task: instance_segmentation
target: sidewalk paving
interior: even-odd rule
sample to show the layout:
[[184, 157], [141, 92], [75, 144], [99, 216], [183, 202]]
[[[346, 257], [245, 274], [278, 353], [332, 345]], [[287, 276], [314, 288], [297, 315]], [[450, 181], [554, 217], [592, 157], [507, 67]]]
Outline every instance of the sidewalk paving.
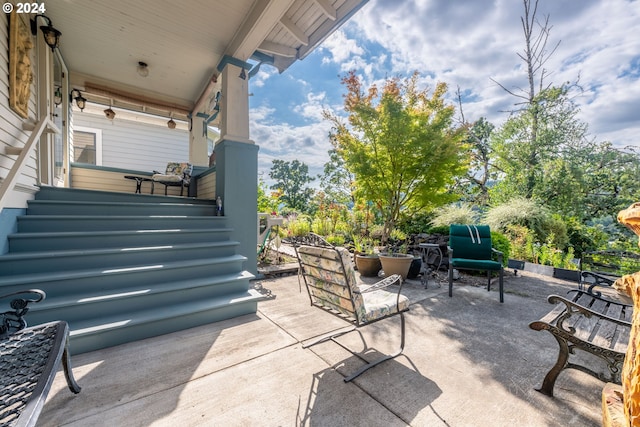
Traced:
[[[413, 302], [407, 316], [407, 337], [404, 355], [375, 367], [348, 384], [342, 378], [363, 363], [331, 341], [303, 350], [299, 342], [346, 325], [343, 321], [310, 306], [306, 291], [294, 276], [258, 281], [258, 285], [269, 298], [259, 303], [259, 313], [73, 357], [74, 372], [83, 390], [78, 396], [67, 391], [63, 374], [59, 372], [37, 426], [290, 426], [307, 425], [334, 426], [597, 426], [601, 424], [600, 393], [604, 384], [588, 375], [571, 369], [560, 374], [553, 399], [534, 391], [557, 357], [557, 344], [551, 334], [530, 330], [528, 323], [539, 319], [553, 307], [545, 301], [551, 292], [562, 295], [576, 284], [524, 272], [505, 276], [505, 303], [500, 305], [497, 291], [471, 285], [472, 281], [455, 284], [453, 298], [449, 298], [447, 286], [425, 288], [417, 281], [406, 282], [405, 292]], [[363, 350], [365, 341], [369, 346], [367, 357], [395, 349], [399, 341], [399, 319], [389, 318], [340, 339], [351, 348]]]

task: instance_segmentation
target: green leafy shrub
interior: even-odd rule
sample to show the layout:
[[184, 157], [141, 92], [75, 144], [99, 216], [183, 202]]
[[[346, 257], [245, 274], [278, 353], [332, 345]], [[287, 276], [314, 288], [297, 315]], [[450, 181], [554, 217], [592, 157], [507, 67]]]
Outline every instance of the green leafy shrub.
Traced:
[[316, 217], [311, 224], [311, 228], [313, 231], [315, 233], [322, 236], [330, 236], [333, 232], [333, 223], [330, 218], [320, 218]]
[[343, 246], [345, 243], [345, 237], [342, 235], [337, 235], [333, 234], [326, 237], [326, 241], [331, 244], [335, 246]]
[[408, 235], [419, 234], [428, 232], [429, 226], [431, 222], [431, 215], [424, 213], [418, 213], [410, 216], [405, 216], [401, 219], [397, 225], [397, 228], [401, 230]]
[[[491, 231], [492, 246], [493, 248], [503, 253], [503, 265], [506, 266], [510, 257], [511, 248], [511, 244], [508, 238], [504, 234], [497, 232]], [[497, 262], [497, 255], [495, 259]]]
[[568, 241], [566, 231], [566, 227], [559, 216], [552, 215], [549, 211], [534, 200], [518, 197], [507, 202], [491, 208], [485, 214], [484, 220], [494, 231], [506, 232], [511, 225], [524, 226], [533, 233], [533, 237], [534, 243], [545, 243], [551, 234], [553, 234], [553, 245], [563, 248]]
[[464, 204], [450, 204], [437, 209], [434, 213], [434, 217], [431, 221], [431, 225], [436, 227], [439, 226], [448, 226], [451, 224], [473, 224], [478, 222], [479, 215], [470, 205]]
[[307, 234], [311, 231], [311, 222], [310, 218], [306, 215], [291, 215], [285, 222], [284, 226], [287, 230], [287, 236], [303, 236]]
[[442, 235], [446, 236], [449, 235], [449, 231], [450, 231], [449, 225], [443, 225], [441, 226], [433, 226], [428, 229], [427, 233], [431, 235]]
[[526, 226], [511, 224], [506, 227], [505, 233], [511, 244], [511, 258], [524, 261], [535, 262], [534, 247], [534, 235]]

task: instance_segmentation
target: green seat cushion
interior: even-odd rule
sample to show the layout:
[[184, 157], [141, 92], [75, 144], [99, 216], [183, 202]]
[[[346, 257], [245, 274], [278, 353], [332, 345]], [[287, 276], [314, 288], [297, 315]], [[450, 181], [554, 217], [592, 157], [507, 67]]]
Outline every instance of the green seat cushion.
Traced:
[[465, 259], [461, 258], [452, 258], [451, 265], [455, 268], [465, 269], [488, 270], [499, 270], [502, 268], [502, 264], [496, 261], [488, 260]]

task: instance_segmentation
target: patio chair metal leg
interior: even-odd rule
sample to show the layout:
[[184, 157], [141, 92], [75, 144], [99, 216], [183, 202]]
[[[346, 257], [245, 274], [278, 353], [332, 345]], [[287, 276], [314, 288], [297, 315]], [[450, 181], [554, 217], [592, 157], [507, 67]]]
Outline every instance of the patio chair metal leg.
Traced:
[[491, 270], [487, 270], [487, 274], [488, 282], [487, 291], [490, 291], [491, 281], [491, 275], [492, 271]]
[[448, 276], [449, 288], [449, 297], [452, 297], [453, 278], [453, 268], [450, 263], [449, 266]]
[[77, 394], [81, 392], [81, 387], [77, 383], [74, 377], [71, 365], [71, 361], [69, 351], [68, 349], [69, 345], [69, 340], [68, 336], [67, 336], [63, 353], [62, 360], [63, 367], [65, 378], [67, 382], [68, 387], [73, 393]]
[[334, 331], [321, 335], [312, 339], [312, 341], [303, 344], [302, 347], [303, 349], [328, 341], [333, 341], [334, 339], [351, 332], [357, 328], [354, 326], [347, 327], [349, 328], [339, 330], [338, 332]]
[[500, 302], [503, 303], [504, 301], [504, 286], [503, 275], [504, 269], [500, 269], [499, 276], [499, 286]]
[[[400, 313], [401, 325], [401, 341], [399, 350], [393, 354], [387, 355], [375, 361], [368, 363], [350, 375], [344, 378], [344, 382], [349, 382], [351, 381], [366, 371], [378, 365], [383, 362], [394, 358], [402, 354], [404, 348], [405, 342], [405, 324], [404, 313], [402, 312]], [[353, 352], [351, 353], [359, 357], [361, 357]]]

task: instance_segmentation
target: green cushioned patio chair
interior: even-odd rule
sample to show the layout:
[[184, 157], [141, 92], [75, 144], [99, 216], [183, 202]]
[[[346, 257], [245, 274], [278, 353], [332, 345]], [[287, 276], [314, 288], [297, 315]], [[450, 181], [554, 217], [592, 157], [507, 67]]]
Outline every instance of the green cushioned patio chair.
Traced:
[[[485, 225], [475, 225], [451, 224], [450, 229], [448, 252], [449, 264], [449, 296], [452, 297], [453, 279], [453, 271], [454, 269], [487, 271], [488, 285], [486, 290], [490, 291], [492, 272], [496, 271], [499, 272], [499, 288], [500, 302], [504, 303], [503, 288], [503, 269], [502, 260], [503, 256], [502, 252], [493, 249], [492, 246], [490, 227]], [[491, 258], [493, 254], [497, 255], [497, 262]]]

